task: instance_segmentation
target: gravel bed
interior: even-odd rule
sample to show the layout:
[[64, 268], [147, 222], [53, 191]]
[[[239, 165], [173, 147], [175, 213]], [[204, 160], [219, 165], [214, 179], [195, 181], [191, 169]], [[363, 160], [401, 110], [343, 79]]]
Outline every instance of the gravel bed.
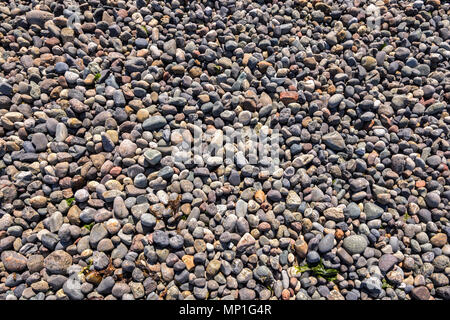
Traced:
[[450, 112], [450, 3], [440, 0], [251, 1], [247, 0], [191, 1], [117, 0], [1, 1], [0, 11], [0, 300], [373, 300], [450, 300]]

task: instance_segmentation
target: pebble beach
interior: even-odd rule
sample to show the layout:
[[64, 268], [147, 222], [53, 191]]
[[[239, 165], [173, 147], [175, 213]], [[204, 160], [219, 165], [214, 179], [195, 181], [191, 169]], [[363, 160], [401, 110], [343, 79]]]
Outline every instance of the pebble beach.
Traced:
[[0, 0], [0, 300], [450, 300], [450, 18], [450, 2], [443, 0], [397, 1], [393, 0], [279, 1], [223, 0], [219, 1], [93, 0], [48, 1]]

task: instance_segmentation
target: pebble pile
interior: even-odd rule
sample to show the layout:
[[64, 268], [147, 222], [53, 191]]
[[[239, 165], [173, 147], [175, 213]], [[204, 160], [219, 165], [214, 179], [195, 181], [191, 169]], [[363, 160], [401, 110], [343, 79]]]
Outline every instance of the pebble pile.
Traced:
[[[251, 1], [247, 0], [196, 1], [108, 0], [49, 1], [1, 0], [0, 13], [0, 300], [21, 300], [144, 299], [327, 300], [433, 300], [450, 299], [450, 170], [450, 3], [440, 0]], [[273, 172], [266, 170], [267, 161], [250, 162], [245, 156], [247, 150], [236, 152], [232, 161], [222, 161], [221, 156], [202, 156], [195, 162], [177, 160], [172, 154], [173, 146], [197, 132], [212, 134], [264, 127], [279, 140], [279, 165]], [[221, 148], [235, 150], [232, 142]], [[183, 138], [176, 129], [187, 129]]]

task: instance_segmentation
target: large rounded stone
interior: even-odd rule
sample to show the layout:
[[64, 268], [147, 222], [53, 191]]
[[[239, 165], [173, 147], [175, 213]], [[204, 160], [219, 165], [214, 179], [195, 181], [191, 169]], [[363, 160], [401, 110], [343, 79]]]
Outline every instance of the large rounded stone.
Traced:
[[65, 274], [67, 273], [67, 269], [72, 265], [72, 259], [71, 255], [66, 252], [62, 250], [58, 250], [49, 254], [44, 260], [44, 267], [46, 268], [47, 272], [55, 274]]
[[359, 254], [363, 252], [366, 248], [368, 244], [366, 239], [364, 236], [358, 235], [351, 235], [343, 240], [343, 245], [344, 249], [352, 255], [355, 254]]

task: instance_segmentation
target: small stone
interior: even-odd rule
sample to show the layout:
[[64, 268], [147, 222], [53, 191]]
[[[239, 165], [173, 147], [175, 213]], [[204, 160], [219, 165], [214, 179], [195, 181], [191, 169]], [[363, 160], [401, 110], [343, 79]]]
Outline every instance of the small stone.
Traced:
[[335, 108], [335, 107], [339, 106], [339, 104], [343, 101], [344, 97], [342, 94], [336, 94], [332, 96], [331, 96], [328, 102], [328, 104], [331, 108]]
[[370, 202], [366, 202], [364, 206], [364, 211], [366, 214], [366, 218], [368, 221], [380, 218], [384, 211], [382, 208], [375, 204]]
[[252, 246], [256, 243], [256, 241], [253, 236], [249, 233], [245, 233], [247, 234], [244, 234], [238, 243], [236, 247], [236, 250], [239, 251], [244, 251], [248, 248]]
[[35, 147], [37, 152], [42, 152], [46, 150], [47, 148], [48, 141], [46, 136], [42, 133], [35, 133], [34, 135], [33, 133], [32, 140], [33, 144]]
[[371, 70], [377, 66], [377, 62], [376, 59], [370, 56], [366, 56], [362, 58], [361, 61], [363, 67], [368, 70]]
[[157, 150], [153, 149], [148, 149], [144, 154], [145, 159], [151, 164], [149, 165], [157, 165], [160, 161], [162, 157], [162, 153]]
[[81, 300], [85, 297], [81, 290], [81, 284], [79, 280], [77, 279], [70, 279], [64, 283], [63, 288], [64, 293], [72, 300]]
[[36, 209], [37, 208], [44, 208], [47, 204], [47, 198], [43, 196], [38, 196], [31, 198], [30, 201], [31, 206]]
[[151, 214], [145, 213], [141, 215], [141, 221], [142, 225], [149, 228], [153, 228], [156, 224], [156, 218]]
[[[306, 260], [308, 264], [314, 265], [320, 262], [320, 255], [315, 251], [309, 251], [306, 256]], [[324, 251], [324, 252], [328, 252], [329, 250], [328, 251]], [[320, 248], [319, 246], [319, 250], [321, 250]], [[324, 250], [323, 247], [322, 250]]]
[[345, 144], [344, 140], [340, 134], [338, 132], [334, 131], [323, 136], [322, 139], [325, 144], [330, 148], [335, 151], [341, 151], [345, 149]]
[[137, 145], [131, 141], [127, 139], [126, 139], [122, 141], [119, 147], [119, 152], [123, 159], [124, 158], [133, 157], [135, 154], [137, 147]]
[[382, 290], [382, 284], [380, 280], [376, 277], [369, 277], [371, 278], [364, 279], [362, 282], [362, 286], [367, 290], [370, 295], [376, 298], [377, 297], [381, 294]]
[[342, 208], [337, 207], [335, 208], [330, 208], [326, 209], [323, 213], [326, 218], [331, 220], [339, 222], [344, 220], [344, 212]]
[[294, 191], [289, 191], [288, 195], [286, 199], [286, 205], [287, 209], [291, 210], [295, 210], [299, 207], [301, 203], [301, 199], [298, 194]]
[[167, 233], [161, 230], [158, 230], [153, 233], [153, 242], [158, 246], [163, 248], [168, 246], [169, 244], [169, 238]]
[[297, 92], [287, 91], [280, 93], [280, 100], [286, 105], [293, 103], [298, 101], [299, 96]]
[[426, 286], [415, 287], [411, 292], [411, 297], [416, 300], [429, 300], [430, 298], [430, 293]]
[[394, 267], [398, 260], [394, 255], [390, 254], [384, 254], [379, 260], [378, 265], [380, 269], [383, 273], [386, 273]]
[[144, 121], [142, 125], [143, 129], [148, 131], [152, 131], [157, 130], [163, 127], [167, 124], [167, 122], [165, 118], [161, 116], [151, 116], [151, 117]]
[[21, 272], [25, 270], [27, 266], [27, 259], [22, 254], [12, 251], [4, 251], [1, 255], [1, 260], [3, 264], [7, 271], [12, 272]]
[[44, 266], [48, 272], [55, 274], [66, 274], [67, 270], [72, 264], [72, 257], [66, 252], [62, 250], [56, 250], [48, 255], [44, 260]]
[[26, 12], [25, 16], [27, 21], [30, 25], [35, 24], [40, 26], [43, 27], [45, 23], [46, 22], [53, 19], [54, 15], [51, 13], [46, 11], [38, 10], [32, 10], [27, 12]]
[[443, 247], [446, 243], [447, 245], [447, 235], [444, 233], [437, 233], [437, 234], [433, 236], [430, 240], [430, 242], [433, 246], [438, 247]]
[[333, 248], [334, 242], [334, 234], [327, 234], [319, 243], [318, 250], [319, 248], [319, 252], [324, 253], [328, 252]]
[[82, 203], [88, 201], [89, 197], [89, 192], [87, 190], [83, 189], [80, 189], [76, 191], [74, 195], [75, 201], [78, 203]]
[[58, 123], [56, 127], [55, 140], [59, 142], [63, 142], [67, 138], [68, 134], [67, 128], [64, 123]]
[[211, 260], [207, 266], [206, 271], [206, 273], [207, 277], [211, 278], [215, 276], [218, 272], [220, 268], [221, 264], [221, 261], [217, 260]]
[[440, 195], [436, 192], [430, 192], [426, 194], [425, 200], [427, 205], [431, 208], [437, 208], [439, 205], [441, 201]]

